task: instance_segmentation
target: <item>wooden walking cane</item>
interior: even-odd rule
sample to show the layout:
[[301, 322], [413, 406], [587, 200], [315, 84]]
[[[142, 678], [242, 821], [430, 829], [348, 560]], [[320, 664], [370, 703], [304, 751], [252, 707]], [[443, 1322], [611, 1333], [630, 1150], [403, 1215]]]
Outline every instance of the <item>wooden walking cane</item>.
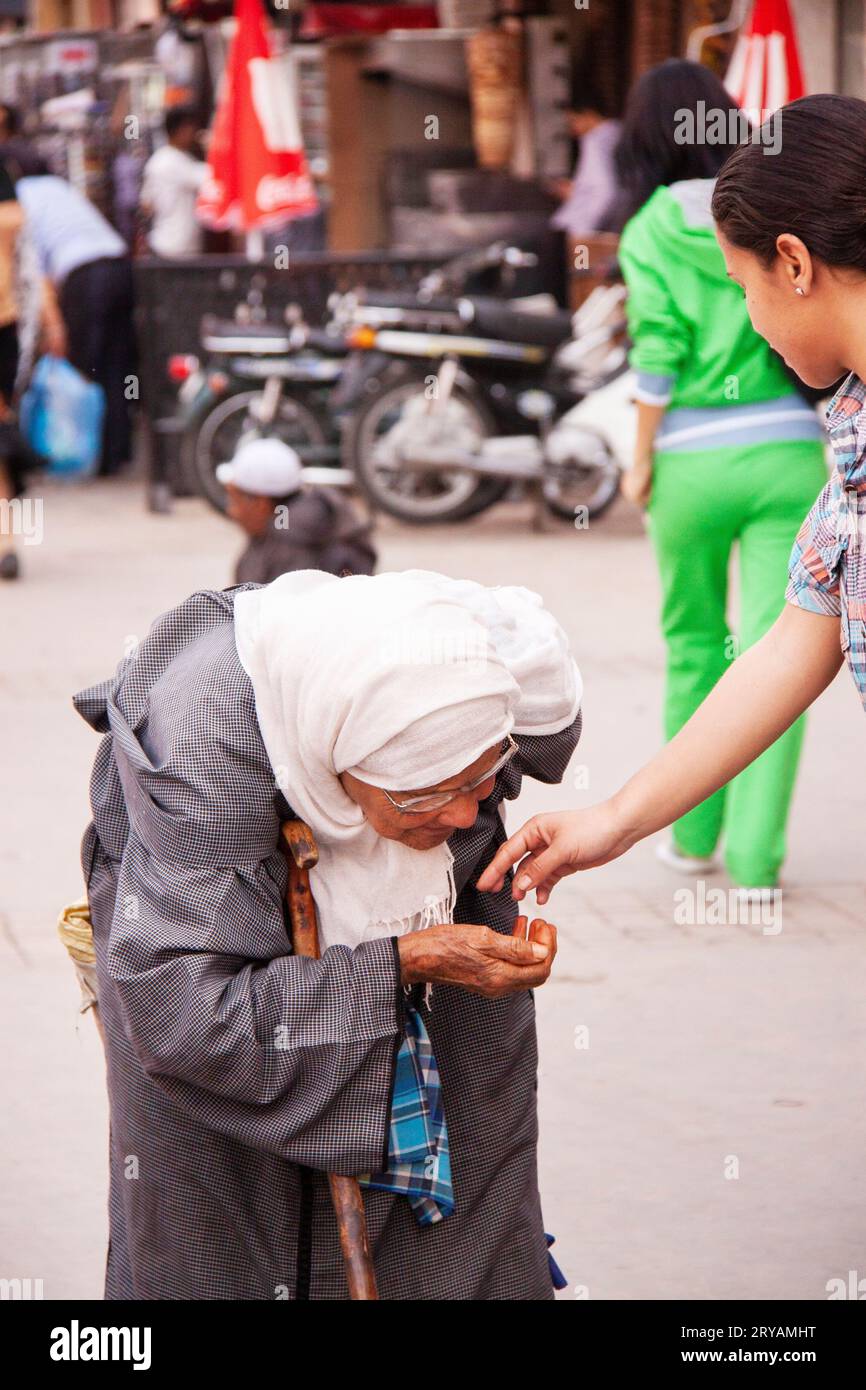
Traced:
[[[312, 830], [301, 820], [292, 820], [282, 824], [283, 849], [288, 863], [288, 880], [286, 896], [291, 924], [292, 947], [296, 955], [317, 959], [320, 955], [315, 904], [309, 882], [309, 871], [319, 860]], [[355, 1178], [329, 1172], [328, 1181], [337, 1221], [350, 1298], [354, 1300], [377, 1300], [378, 1296], [367, 1236], [365, 1213], [359, 1183]]]

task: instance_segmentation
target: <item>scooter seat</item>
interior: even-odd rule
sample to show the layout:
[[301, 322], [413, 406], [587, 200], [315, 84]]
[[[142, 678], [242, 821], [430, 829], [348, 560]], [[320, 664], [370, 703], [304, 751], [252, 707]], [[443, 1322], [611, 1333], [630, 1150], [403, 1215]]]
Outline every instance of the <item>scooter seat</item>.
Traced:
[[458, 309], [459, 299], [455, 297], [446, 297], [440, 296], [430, 299], [421, 299], [415, 290], [404, 291], [390, 290], [373, 290], [363, 289], [358, 292], [358, 305], [362, 313], [364, 307], [402, 309], [410, 311], [418, 310], [433, 313], [456, 313]]
[[277, 354], [291, 351], [291, 342], [286, 325], [259, 322], [251, 323], [241, 323], [235, 320], [220, 319], [208, 314], [202, 320], [200, 330], [202, 344], [210, 352], [241, 353], [251, 351]]
[[494, 298], [469, 297], [461, 300], [461, 316], [466, 324], [478, 336], [553, 348], [568, 340], [572, 334], [572, 314], [565, 310], [542, 314], [513, 308]]

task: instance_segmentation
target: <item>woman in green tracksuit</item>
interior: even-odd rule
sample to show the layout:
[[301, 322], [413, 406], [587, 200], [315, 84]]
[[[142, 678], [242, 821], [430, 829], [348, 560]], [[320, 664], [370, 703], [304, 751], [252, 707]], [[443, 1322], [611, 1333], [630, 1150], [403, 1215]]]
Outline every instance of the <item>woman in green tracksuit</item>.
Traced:
[[[663, 631], [668, 650], [665, 710], [666, 737], [673, 738], [728, 668], [730, 661], [762, 636], [782, 611], [790, 552], [801, 520], [828, 478], [817, 414], [797, 392], [778, 358], [752, 329], [741, 289], [728, 278], [710, 214], [714, 177], [732, 146], [677, 142], [675, 134], [683, 110], [736, 110], [718, 80], [696, 64], [672, 60], [644, 75], [631, 96], [618, 156], [621, 173], [631, 188], [633, 213], [624, 224], [619, 259], [627, 286], [632, 365], [638, 376], [638, 442], [634, 465], [623, 480], [624, 495], [648, 508], [649, 527], [661, 576]], [[674, 823], [672, 843], [661, 847], [661, 857], [681, 871], [706, 872], [723, 831], [726, 868], [737, 885], [755, 889], [775, 887], [785, 851], [785, 829], [804, 732], [802, 719], [731, 783]], [[735, 542], [739, 547], [740, 617], [738, 636], [731, 635], [726, 617], [729, 562]]]

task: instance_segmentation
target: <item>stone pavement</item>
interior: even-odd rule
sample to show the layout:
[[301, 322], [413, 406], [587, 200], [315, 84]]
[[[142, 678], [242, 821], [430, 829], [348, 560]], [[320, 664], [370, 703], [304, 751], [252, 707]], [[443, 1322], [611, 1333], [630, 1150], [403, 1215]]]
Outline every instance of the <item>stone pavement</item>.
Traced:
[[[559, 886], [549, 912], [560, 927], [560, 952], [552, 981], [536, 995], [540, 1049], [541, 1183], [545, 1220], [570, 1283], [562, 1298], [823, 1298], [828, 1279], [866, 1272], [866, 1201], [864, 1197], [866, 1054], [863, 815], [866, 729], [854, 690], [843, 673], [813, 712], [790, 830], [790, 850], [780, 905], [764, 924], [733, 917], [723, 872], [699, 884], [677, 880], [643, 843], [622, 860]], [[97, 738], [70, 710], [71, 692], [106, 675], [156, 615], [197, 587], [225, 585], [238, 541], [230, 526], [195, 500], [183, 500], [169, 518], [148, 515], [133, 483], [102, 482], [45, 491], [45, 543], [23, 549], [25, 579], [0, 588], [4, 658], [0, 700], [5, 734], [0, 862], [0, 994], [5, 1132], [0, 1159], [0, 1277], [43, 1278], [46, 1297], [100, 1298], [105, 1246], [106, 1114], [100, 1049], [91, 1020], [77, 1018], [75, 983], [54, 935], [57, 910], [81, 891], [77, 844], [87, 817], [87, 780]], [[508, 505], [468, 526], [411, 530], [386, 522], [380, 536], [383, 568], [432, 567], [490, 582], [522, 582], [541, 591], [570, 634], [585, 683], [585, 733], [562, 787], [528, 786], [508, 823], [545, 808], [591, 804], [613, 790], [658, 746], [663, 662], [654, 567], [638, 518], [624, 505], [586, 531], [532, 531], [525, 507]]]

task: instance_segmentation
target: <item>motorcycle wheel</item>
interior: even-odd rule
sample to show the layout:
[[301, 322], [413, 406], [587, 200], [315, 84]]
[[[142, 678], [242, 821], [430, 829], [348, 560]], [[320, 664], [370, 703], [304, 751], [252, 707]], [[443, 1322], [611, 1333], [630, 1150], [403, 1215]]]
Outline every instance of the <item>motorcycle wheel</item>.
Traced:
[[583, 461], [576, 459], [551, 467], [543, 479], [542, 490], [546, 505], [554, 515], [575, 523], [579, 508], [585, 508], [587, 520], [598, 519], [613, 503], [619, 492], [621, 469], [605, 442], [598, 438], [593, 451], [593, 457]]
[[306, 451], [323, 449], [328, 443], [326, 430], [316, 413], [294, 396], [283, 394], [276, 417], [264, 431], [259, 425], [252, 408], [262, 397], [261, 390], [246, 390], [221, 398], [193, 423], [184, 437], [181, 456], [184, 479], [191, 491], [204, 497], [219, 512], [226, 511], [226, 494], [215, 475], [217, 465], [231, 459], [244, 437], [256, 438], [264, 434], [278, 438], [296, 450], [303, 460]]
[[[399, 422], [408, 403], [424, 395], [425, 378], [415, 371], [400, 369], [384, 376], [379, 389], [349, 418], [344, 436], [344, 465], [353, 472], [359, 487], [374, 507], [410, 524], [423, 525], [466, 520], [485, 510], [505, 495], [511, 483], [506, 479], [477, 477], [469, 472], [401, 472], [398, 465], [383, 456], [382, 441]], [[469, 427], [481, 439], [496, 434], [496, 419], [483, 401], [460, 384], [455, 383], [448, 403], [461, 427]]]

